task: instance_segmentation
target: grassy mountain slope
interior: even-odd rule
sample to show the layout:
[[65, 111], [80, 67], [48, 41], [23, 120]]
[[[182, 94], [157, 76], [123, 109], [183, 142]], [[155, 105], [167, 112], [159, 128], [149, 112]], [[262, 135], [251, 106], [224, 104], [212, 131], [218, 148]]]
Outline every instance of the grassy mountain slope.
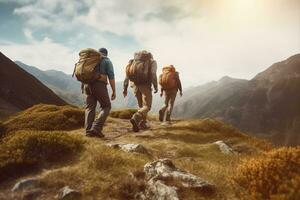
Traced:
[[[121, 119], [117, 117], [128, 118], [133, 111], [118, 111], [113, 113], [104, 129], [105, 139], [88, 138], [83, 135], [84, 129], [78, 129], [76, 121], [72, 130], [63, 124], [57, 126], [50, 131], [45, 132], [44, 123], [55, 124], [52, 120], [58, 120], [52, 115], [67, 116], [71, 124], [73, 118], [81, 112], [71, 107], [57, 107], [42, 105], [32, 108], [11, 119], [27, 119], [29, 114], [38, 116], [40, 111], [42, 117], [46, 112], [50, 116], [47, 122], [41, 121], [37, 116], [33, 118], [30, 125], [23, 130], [23, 124], [15, 124], [14, 130], [12, 129], [7, 133], [8, 127], [13, 125], [10, 121], [4, 122], [2, 129], [6, 133], [1, 142], [0, 165], [0, 175], [4, 170], [9, 171], [11, 165], [21, 173], [16, 177], [9, 177], [0, 182], [0, 198], [11, 199], [20, 199], [24, 193], [14, 193], [9, 190], [21, 177], [37, 177], [41, 182], [40, 186], [41, 190], [37, 198], [52, 199], [60, 188], [67, 185], [81, 192], [84, 199], [134, 199], [135, 194], [143, 190], [145, 183], [132, 181], [129, 177], [129, 173], [142, 174], [143, 167], [147, 162], [162, 158], [170, 158], [176, 166], [192, 173], [216, 185], [216, 193], [211, 196], [205, 197], [195, 190], [179, 191], [181, 199], [238, 199], [250, 197], [256, 195], [283, 195], [284, 199], [290, 199], [287, 194], [298, 197], [295, 188], [300, 181], [298, 172], [287, 174], [286, 179], [280, 179], [282, 182], [273, 182], [282, 188], [277, 192], [271, 191], [247, 190], [247, 180], [253, 187], [258, 185], [260, 181], [252, 177], [251, 172], [257, 169], [245, 162], [250, 159], [256, 159], [259, 166], [268, 172], [262, 180], [267, 181], [283, 170], [280, 166], [291, 166], [290, 171], [300, 169], [292, 165], [281, 165], [273, 172], [275, 165], [271, 168], [265, 167], [264, 159], [258, 160], [261, 156], [266, 155], [262, 152], [271, 150], [272, 146], [267, 142], [245, 135], [234, 128], [221, 122], [211, 119], [183, 121], [175, 121], [173, 125], [163, 126], [157, 121], [151, 121], [151, 129], [138, 133], [132, 133], [127, 119]], [[129, 153], [106, 146], [112, 143], [135, 143], [142, 144], [147, 150], [148, 154]], [[292, 162], [298, 166], [300, 165], [300, 158], [294, 156], [296, 149], [285, 149], [278, 153], [271, 153], [270, 159], [281, 159], [280, 155], [290, 155], [288, 160], [282, 160], [283, 163]], [[214, 142], [220, 140], [230, 145], [236, 154], [223, 154]], [[22, 154], [13, 154], [9, 157], [5, 154], [16, 149], [18, 148]], [[293, 180], [289, 188], [291, 192], [279, 193], [286, 190], [284, 183], [290, 184], [289, 180]], [[29, 162], [31, 171], [22, 165]], [[60, 159], [51, 158], [52, 154], [58, 155]], [[43, 160], [38, 162], [39, 155], [43, 155]], [[29, 144], [40, 144], [33, 148]], [[78, 122], [82, 123], [83, 119], [79, 117]], [[60, 148], [59, 152], [53, 150]]]

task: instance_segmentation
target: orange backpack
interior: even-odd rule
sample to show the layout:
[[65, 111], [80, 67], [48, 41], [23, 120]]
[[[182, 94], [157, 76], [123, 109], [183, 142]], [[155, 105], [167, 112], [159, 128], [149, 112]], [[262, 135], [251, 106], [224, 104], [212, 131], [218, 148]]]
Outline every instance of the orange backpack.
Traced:
[[176, 75], [177, 73], [175, 67], [172, 65], [168, 66], [167, 66], [162, 69], [163, 73], [160, 76], [159, 84], [161, 85], [162, 89], [174, 89], [178, 87], [177, 82]]

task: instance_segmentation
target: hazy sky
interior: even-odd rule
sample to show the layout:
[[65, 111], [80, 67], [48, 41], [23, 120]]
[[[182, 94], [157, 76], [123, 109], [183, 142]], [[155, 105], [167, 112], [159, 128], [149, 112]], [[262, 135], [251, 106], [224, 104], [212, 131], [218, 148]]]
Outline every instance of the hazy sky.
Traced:
[[88, 47], [96, 48], [105, 47], [109, 49], [109, 56], [114, 64], [117, 80], [122, 80], [124, 76], [124, 66], [132, 56], [134, 51], [144, 49], [151, 50], [160, 67], [165, 65], [174, 64], [180, 72], [185, 87], [219, 79], [225, 75], [249, 79], [275, 62], [285, 59], [293, 54], [300, 53], [300, 0], [159, 0], [70, 0], [66, 1], [58, 0], [0, 0], [0, 51], [12, 59], [21, 61], [44, 70], [49, 69], [61, 70], [70, 74], [78, 57], [77, 55], [80, 49]]

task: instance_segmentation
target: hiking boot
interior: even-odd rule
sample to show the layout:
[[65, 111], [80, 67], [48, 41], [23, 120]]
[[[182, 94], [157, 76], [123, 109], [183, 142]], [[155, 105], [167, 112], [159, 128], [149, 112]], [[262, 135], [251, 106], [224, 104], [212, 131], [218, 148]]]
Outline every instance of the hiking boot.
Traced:
[[159, 112], [159, 121], [162, 122], [163, 122], [164, 118], [164, 113], [161, 109]]
[[89, 130], [91, 131], [87, 131], [86, 134], [87, 137], [94, 137], [103, 138], [104, 136], [102, 132], [98, 132], [94, 130]]
[[142, 121], [139, 126], [140, 126], [140, 129], [145, 130], [150, 129], [150, 126], [148, 126], [146, 121]]
[[134, 119], [130, 119], [130, 121], [132, 125], [132, 130], [135, 132], [139, 132], [139, 127], [137, 123]]
[[172, 114], [168, 113], [167, 112], [166, 121], [171, 122], [171, 115]]

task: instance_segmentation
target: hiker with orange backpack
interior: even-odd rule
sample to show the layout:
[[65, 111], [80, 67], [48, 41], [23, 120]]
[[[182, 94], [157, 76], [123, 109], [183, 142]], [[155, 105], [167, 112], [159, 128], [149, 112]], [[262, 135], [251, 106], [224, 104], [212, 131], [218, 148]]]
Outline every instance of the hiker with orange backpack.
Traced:
[[173, 65], [169, 65], [171, 66], [164, 67], [162, 71], [163, 71], [159, 78], [159, 83], [161, 87], [161, 92], [160, 96], [162, 97], [164, 93], [165, 95], [165, 100], [164, 105], [159, 111], [159, 119], [162, 123], [163, 122], [165, 121], [170, 123], [171, 121], [171, 116], [174, 105], [178, 90], [180, 91], [180, 96], [184, 95], [183, 94], [182, 91], [182, 87], [180, 79], [179, 74]]
[[134, 59], [130, 60], [126, 68], [126, 77], [124, 81], [124, 89], [123, 94], [125, 98], [128, 92], [127, 91], [130, 82], [132, 83], [131, 86], [137, 99], [139, 108], [137, 112], [133, 116], [130, 120], [134, 132], [139, 132], [140, 129], [144, 129], [148, 128], [147, 123], [147, 113], [151, 110], [152, 102], [152, 84], [154, 88], [154, 93], [158, 93], [158, 87], [156, 71], [157, 71], [157, 64], [150, 52], [143, 50], [145, 51], [136, 52], [134, 55]]
[[[102, 130], [105, 122], [110, 112], [111, 108], [111, 103], [107, 87], [109, 81], [112, 91], [111, 100], [114, 100], [116, 97], [115, 82], [114, 71], [113, 66], [109, 58], [107, 57], [108, 53], [107, 49], [102, 48], [97, 51], [93, 49], [85, 49], [79, 52], [80, 57], [79, 62], [77, 62], [75, 66], [74, 73], [78, 81], [82, 82], [83, 87], [83, 91], [86, 95], [85, 125], [86, 132], [86, 136], [91, 137], [97, 137], [101, 138], [104, 137]], [[95, 120], [97, 101], [100, 104], [101, 110], [97, 118]]]

